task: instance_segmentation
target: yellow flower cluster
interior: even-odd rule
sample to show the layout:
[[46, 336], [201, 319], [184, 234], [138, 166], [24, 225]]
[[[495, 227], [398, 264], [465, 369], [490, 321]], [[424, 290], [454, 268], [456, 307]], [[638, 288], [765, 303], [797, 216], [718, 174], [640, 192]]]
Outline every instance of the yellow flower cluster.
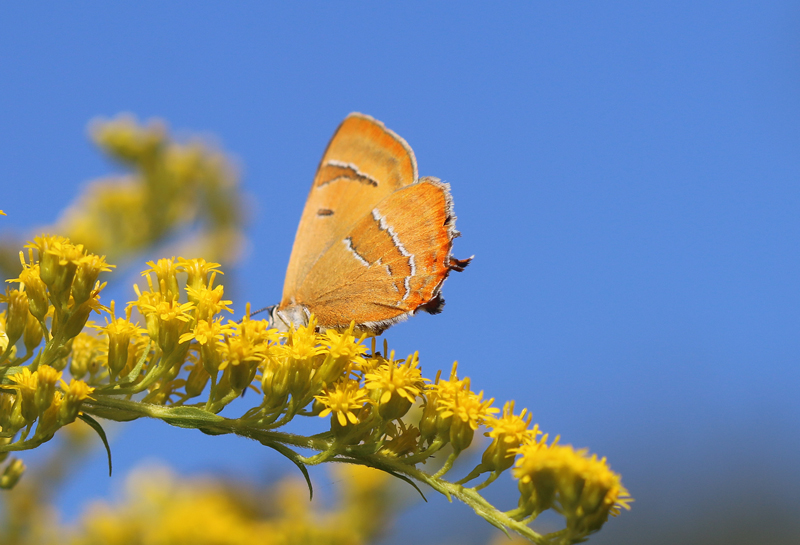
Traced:
[[[513, 466], [521, 495], [518, 508], [493, 521], [499, 524], [527, 523], [544, 510], [553, 509], [565, 516], [569, 539], [576, 542], [600, 528], [607, 518], [631, 501], [618, 476], [610, 471], [605, 460], [555, 443], [548, 446], [527, 410], [515, 415], [513, 402], [506, 403], [501, 413], [481, 392], [473, 392], [470, 379], [459, 377], [455, 363], [447, 380], [439, 374], [432, 380], [423, 377], [417, 353], [399, 360], [384, 342], [383, 351], [376, 350], [376, 339], [355, 333], [355, 323], [343, 331], [320, 331], [312, 315], [307, 326], [283, 334], [247, 312], [241, 321], [225, 320], [222, 315], [233, 311], [218, 280], [220, 265], [201, 259], [170, 258], [151, 262], [143, 273], [146, 288], [134, 287], [137, 296], [118, 317], [113, 301], [107, 309], [99, 303], [99, 274], [111, 268], [103, 259], [61, 237], [41, 236], [32, 243], [17, 282], [21, 288], [6, 291], [0, 323], [4, 367], [0, 366], [0, 423], [3, 433], [0, 452], [34, 447], [52, 437], [54, 432], [80, 414], [122, 420], [151, 415], [176, 425], [200, 428], [211, 434], [234, 433], [250, 437], [279, 450], [300, 465], [334, 460], [370, 465], [426, 482], [443, 493], [459, 493], [459, 486], [487, 473], [485, 481], [471, 490], [480, 490]], [[459, 455], [472, 445], [481, 426], [490, 440], [477, 467], [455, 485], [443, 481]], [[277, 431], [298, 416], [317, 416], [329, 419], [330, 429], [307, 439]], [[219, 414], [248, 390], [258, 393], [253, 404], [237, 418], [224, 417]], [[429, 475], [416, 468], [449, 446], [451, 452], [437, 472]], [[106, 312], [105, 324], [85, 327], [90, 311]], [[307, 459], [296, 453], [290, 447], [308, 447], [319, 453]], [[68, 368], [72, 377], [68, 384], [60, 376]], [[132, 317], [135, 311], [140, 313], [144, 328]], [[16, 357], [19, 344], [25, 345], [25, 355]]]
[[[106, 255], [114, 261], [121, 261], [132, 254], [153, 246], [180, 232], [190, 234], [177, 243], [176, 251], [202, 255], [224, 263], [234, 260], [242, 248], [243, 234], [242, 197], [237, 173], [230, 160], [212, 145], [198, 138], [180, 143], [171, 137], [165, 123], [155, 120], [142, 124], [131, 116], [122, 115], [109, 120], [95, 120], [90, 127], [91, 137], [103, 151], [130, 171], [124, 175], [107, 177], [87, 183], [84, 190], [64, 211], [60, 218], [50, 229], [66, 236], [96, 253]], [[0, 258], [6, 248], [6, 243], [0, 246]], [[14, 265], [0, 261], [6, 268]]]
[[[6, 303], [6, 309], [0, 316], [0, 376], [3, 380], [0, 392], [0, 446], [32, 448], [50, 439], [59, 428], [75, 420], [83, 403], [94, 390], [87, 383], [74, 377], [67, 383], [61, 379], [74, 338], [82, 331], [92, 310], [98, 312], [104, 308], [99, 302], [99, 295], [104, 286], [98, 281], [99, 273], [111, 270], [104, 258], [88, 253], [82, 245], [74, 245], [65, 237], [42, 235], [28, 246], [28, 259], [20, 252], [22, 270], [19, 277], [7, 282], [20, 284], [18, 289], [7, 288], [0, 300]], [[25, 467], [19, 460], [12, 460], [5, 469], [0, 486], [13, 486]], [[26, 353], [17, 358], [17, 344], [21, 339]], [[0, 461], [4, 461], [9, 451], [0, 449]], [[21, 366], [32, 358], [30, 365]]]
[[521, 494], [519, 516], [533, 516], [552, 508], [563, 515], [567, 521], [566, 535], [575, 542], [600, 529], [610, 514], [616, 516], [621, 508], [630, 509], [631, 497], [621, 483], [620, 476], [611, 471], [604, 458], [598, 459], [596, 455], [589, 456], [585, 449], [579, 450], [558, 444], [558, 437], [548, 446], [546, 435], [538, 439], [530, 434], [516, 451], [520, 454], [512, 474], [518, 481]]
[[342, 484], [331, 507], [322, 509], [317, 502], [309, 502], [304, 483], [289, 478], [269, 486], [181, 476], [164, 467], [146, 466], [137, 469], [127, 476], [124, 492], [116, 501], [96, 501], [86, 506], [75, 524], [65, 526], [47, 511], [31, 512], [23, 506], [33, 501], [36, 491], [21, 487], [11, 492], [12, 498], [0, 498], [14, 503], [9, 507], [16, 520], [0, 517], [0, 536], [13, 537], [16, 545], [128, 545], [136, 543], [182, 545], [248, 545], [256, 543], [266, 545], [354, 545], [374, 542], [387, 525], [387, 520], [392, 513], [391, 479], [384, 473], [364, 467], [336, 465], [332, 470], [332, 477]]

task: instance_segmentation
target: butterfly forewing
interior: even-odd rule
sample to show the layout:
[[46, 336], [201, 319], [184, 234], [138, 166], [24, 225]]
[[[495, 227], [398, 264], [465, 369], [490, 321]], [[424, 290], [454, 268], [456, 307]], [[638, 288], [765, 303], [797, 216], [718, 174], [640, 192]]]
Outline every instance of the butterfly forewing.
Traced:
[[326, 149], [318, 169], [299, 224], [285, 280], [281, 308], [299, 301], [298, 292], [309, 284], [327, 281], [320, 277], [309, 278], [309, 273], [318, 261], [336, 244], [340, 244], [356, 223], [372, 210], [378, 203], [398, 189], [415, 182], [417, 178], [417, 167], [414, 155], [407, 143], [377, 120], [362, 114], [351, 114], [340, 125]]

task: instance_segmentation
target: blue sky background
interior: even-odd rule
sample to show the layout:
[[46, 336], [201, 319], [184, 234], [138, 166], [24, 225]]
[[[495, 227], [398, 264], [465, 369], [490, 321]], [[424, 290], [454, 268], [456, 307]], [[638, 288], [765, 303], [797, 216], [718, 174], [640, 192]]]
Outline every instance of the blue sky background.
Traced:
[[[241, 164], [245, 189], [254, 197], [249, 230], [250, 250], [237, 269], [237, 297], [261, 306], [278, 301], [297, 223], [319, 158], [338, 123], [350, 110], [371, 114], [404, 137], [416, 152], [421, 175], [435, 175], [451, 183], [462, 237], [456, 244], [457, 257], [476, 256], [470, 269], [447, 280], [445, 313], [418, 317], [386, 333], [398, 352], [419, 351], [427, 374], [459, 360], [460, 369], [491, 396], [529, 407], [543, 429], [607, 457], [636, 499], [633, 511], [611, 521], [592, 543], [636, 542], [684, 530], [686, 537], [742, 523], [749, 511], [762, 539], [800, 509], [800, 400], [800, 287], [800, 184], [800, 5], [790, 2], [534, 2], [505, 3], [304, 4], [151, 2], [0, 7], [0, 207], [10, 214], [1, 223], [23, 232], [53, 221], [85, 182], [114, 170], [86, 138], [88, 120], [124, 112], [166, 119], [174, 129], [212, 133]], [[58, 499], [68, 519], [91, 497], [117, 494], [126, 472], [144, 459], [162, 459], [187, 475], [211, 471], [263, 480], [293, 470], [283, 458], [243, 439], [219, 438], [143, 422], [114, 428], [115, 476], [108, 480], [99, 451]], [[466, 509], [433, 497], [430, 505], [414, 504], [399, 522], [390, 543], [420, 538], [419, 525], [426, 525], [425, 542], [483, 543], [492, 529]], [[490, 497], [510, 507], [517, 497], [511, 483], [500, 484]], [[123, 285], [113, 297], [128, 301], [132, 293]]]

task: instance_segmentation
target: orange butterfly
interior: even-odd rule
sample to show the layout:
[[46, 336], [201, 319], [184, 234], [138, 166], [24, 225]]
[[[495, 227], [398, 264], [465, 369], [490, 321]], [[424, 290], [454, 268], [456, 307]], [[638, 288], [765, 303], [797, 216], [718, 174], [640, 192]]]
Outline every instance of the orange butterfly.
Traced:
[[281, 329], [308, 324], [309, 315], [314, 313], [321, 328], [344, 329], [354, 320], [358, 328], [378, 333], [421, 310], [434, 314], [440, 312], [444, 304], [440, 288], [451, 270], [462, 271], [472, 259], [458, 260], [451, 256], [452, 240], [458, 236], [449, 185], [431, 177], [418, 178], [417, 163], [413, 152], [405, 140], [376, 120], [363, 114], [352, 113], [342, 122], [327, 147], [319, 166], [299, 224], [286, 275], [281, 304], [270, 308], [270, 322]]

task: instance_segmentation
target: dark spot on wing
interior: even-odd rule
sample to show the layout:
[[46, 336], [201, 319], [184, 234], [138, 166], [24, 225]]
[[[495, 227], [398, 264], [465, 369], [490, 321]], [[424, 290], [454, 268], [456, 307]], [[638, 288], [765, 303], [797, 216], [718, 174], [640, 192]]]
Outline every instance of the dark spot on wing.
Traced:
[[317, 214], [319, 216], [330, 216], [334, 214], [334, 211], [330, 209], [329, 209], [322, 208], [318, 209]]

